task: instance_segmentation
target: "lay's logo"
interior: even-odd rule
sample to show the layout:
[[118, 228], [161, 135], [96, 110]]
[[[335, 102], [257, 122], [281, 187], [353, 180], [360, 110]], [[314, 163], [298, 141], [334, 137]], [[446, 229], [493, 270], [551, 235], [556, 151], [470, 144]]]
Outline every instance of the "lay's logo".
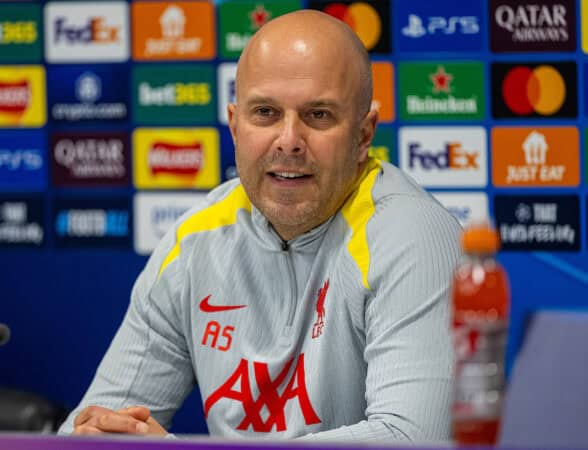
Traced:
[[197, 142], [186, 144], [177, 144], [163, 141], [161, 142], [155, 142], [149, 152], [149, 167], [152, 174], [155, 175], [162, 173], [174, 174], [179, 175], [196, 176], [200, 170], [202, 165], [202, 144]]
[[11, 114], [23, 114], [29, 104], [31, 95], [31, 89], [28, 80], [21, 80], [23, 81], [9, 82], [0, 82], [0, 112]]
[[0, 71], [0, 126], [15, 127], [39, 127], [44, 125], [46, 120], [45, 80], [44, 68], [40, 66], [1, 66]]
[[211, 189], [220, 183], [220, 156], [218, 130], [214, 128], [138, 128], [133, 135], [133, 150], [134, 181], [137, 188], [172, 189]]

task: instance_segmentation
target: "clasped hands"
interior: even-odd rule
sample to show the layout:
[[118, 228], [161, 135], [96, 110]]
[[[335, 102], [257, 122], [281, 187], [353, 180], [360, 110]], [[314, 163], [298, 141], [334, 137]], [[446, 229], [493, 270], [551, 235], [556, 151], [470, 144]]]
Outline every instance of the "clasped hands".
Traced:
[[144, 435], [153, 435], [164, 436], [168, 434], [166, 430], [152, 417], [148, 408], [140, 406], [134, 406], [117, 410], [113, 410], [98, 406], [89, 406], [82, 410], [74, 420], [73, 435], [97, 435], [107, 433], [122, 433]]

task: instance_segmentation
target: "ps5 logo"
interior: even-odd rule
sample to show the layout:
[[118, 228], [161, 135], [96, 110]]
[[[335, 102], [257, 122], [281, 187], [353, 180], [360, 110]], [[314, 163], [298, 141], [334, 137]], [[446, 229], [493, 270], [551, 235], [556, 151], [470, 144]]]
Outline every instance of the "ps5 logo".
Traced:
[[403, 27], [401, 31], [404, 36], [417, 39], [427, 35], [435, 35], [439, 34], [452, 35], [457, 33], [469, 35], [480, 33], [479, 21], [477, 16], [452, 16], [448, 17], [436, 16], [430, 16], [426, 21], [426, 25], [421, 17], [415, 14], [409, 14], [407, 26]]

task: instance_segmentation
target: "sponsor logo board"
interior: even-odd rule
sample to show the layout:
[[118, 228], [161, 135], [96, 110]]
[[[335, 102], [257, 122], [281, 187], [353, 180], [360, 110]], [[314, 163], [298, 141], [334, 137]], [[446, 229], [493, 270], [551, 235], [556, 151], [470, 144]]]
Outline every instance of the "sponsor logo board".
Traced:
[[8, 130], [0, 132], [0, 190], [44, 190], [47, 186], [47, 148], [45, 132], [38, 130]]
[[128, 6], [126, 2], [120, 1], [110, 1], [106, 2], [48, 2], [45, 7], [45, 52], [47, 61], [54, 63], [83, 62], [119, 62], [126, 61], [129, 57], [129, 33]]
[[380, 122], [390, 122], [394, 120], [394, 110], [393, 91], [394, 87], [393, 66], [390, 62], [372, 62], [373, 91], [372, 108], [378, 110]]
[[494, 185], [500, 187], [522, 186], [535, 187], [558, 186], [577, 186], [580, 181], [580, 168], [579, 135], [577, 127], [497, 127], [492, 129], [491, 135], [492, 145], [492, 177]]
[[15, 62], [36, 62], [42, 60], [42, 46], [41, 42], [42, 30], [41, 5], [36, 4], [4, 4], [0, 6], [0, 61]]
[[383, 161], [394, 163], [396, 162], [395, 145], [395, 133], [393, 128], [382, 126], [378, 126], [373, 140], [369, 150], [369, 155]]
[[579, 199], [577, 195], [530, 196], [496, 195], [494, 199], [494, 212], [503, 250], [554, 251], [580, 251], [580, 222]]
[[210, 65], [160, 65], [158, 66], [146, 66], [136, 67], [133, 72], [134, 112], [134, 118], [138, 123], [147, 124], [192, 124], [209, 123], [216, 120], [215, 114], [216, 104], [215, 97], [216, 89], [214, 68]]
[[320, 10], [328, 14], [341, 20], [353, 29], [365, 46], [368, 52], [378, 54], [387, 54], [391, 52], [390, 15], [390, 4], [389, 0], [372, 0], [367, 2], [348, 0], [341, 0], [336, 2], [320, 0], [310, 0], [307, 8]]
[[489, 220], [488, 198], [486, 193], [482, 192], [432, 192], [433, 196], [459, 221], [462, 226], [474, 223], [484, 222]]
[[399, 64], [400, 114], [402, 120], [483, 120], [485, 109], [484, 86], [484, 68], [481, 62], [409, 62]]
[[236, 78], [237, 63], [223, 63], [218, 66], [217, 76], [218, 94], [218, 119], [221, 124], [228, 125], [228, 117], [227, 108], [228, 104], [236, 102], [235, 77]]
[[576, 63], [571, 61], [565, 62], [550, 62], [545, 61], [530, 63], [493, 63], [491, 69], [493, 97], [492, 102], [492, 113], [494, 118], [575, 118], [577, 114], [577, 84]]
[[40, 195], [10, 195], [2, 194], [0, 197], [0, 247], [40, 247], [43, 245], [45, 236], [43, 225], [44, 208], [43, 197]]
[[134, 245], [135, 251], [139, 254], [148, 255], [154, 250], [158, 243], [165, 234], [182, 215], [191, 208], [204, 205], [207, 193], [158, 193], [140, 192], [135, 195], [134, 200]]
[[483, 41], [482, 18], [484, 13], [482, 2], [432, 2], [420, 0], [413, 0], [409, 1], [400, 1], [395, 4], [394, 14], [396, 22], [396, 27], [399, 31], [397, 48], [403, 52], [441, 51], [459, 52], [464, 51], [481, 51], [483, 47]]
[[53, 211], [54, 238], [56, 246], [60, 248], [91, 247], [96, 248], [126, 248], [130, 246], [131, 238], [131, 215], [129, 207], [129, 198], [120, 196], [111, 196], [107, 197], [91, 197], [77, 198], [59, 197], [55, 199]]
[[211, 59], [215, 57], [215, 20], [213, 4], [205, 1], [159, 2], [150, 2], [140, 1], [132, 3], [133, 37], [133, 58], [140, 61], [151, 60], [188, 60]]
[[0, 66], [0, 127], [42, 127], [46, 121], [45, 72], [43, 66]]
[[238, 58], [241, 52], [253, 34], [262, 26], [270, 20], [284, 14], [300, 9], [302, 4], [297, 0], [275, 0], [258, 2], [252, 1], [228, 2], [220, 3], [218, 7], [219, 21], [219, 37], [220, 56], [224, 58]]
[[51, 133], [50, 144], [52, 181], [54, 185], [61, 187], [112, 187], [128, 185], [130, 180], [129, 169], [130, 150], [128, 144], [128, 134], [121, 132], [96, 132], [92, 133], [84, 132], [73, 132], [69, 133]]
[[399, 158], [400, 168], [410, 175], [420, 184], [427, 187], [485, 187], [487, 183], [487, 163], [486, 132], [483, 127], [402, 127], [399, 131]]
[[65, 123], [88, 122], [118, 122], [128, 120], [129, 112], [129, 106], [128, 91], [119, 87], [127, 84], [128, 77], [126, 68], [119, 66], [67, 66], [49, 67], [47, 75], [48, 85], [52, 87], [48, 91], [49, 115], [52, 122]]
[[490, 0], [490, 38], [492, 51], [497, 52], [555, 51], [574, 51], [576, 47], [576, 6], [574, 0], [542, 0], [538, 1], [512, 0]]
[[134, 183], [137, 188], [172, 189], [211, 189], [220, 183], [219, 137], [217, 128], [138, 128], [133, 135], [133, 141]]

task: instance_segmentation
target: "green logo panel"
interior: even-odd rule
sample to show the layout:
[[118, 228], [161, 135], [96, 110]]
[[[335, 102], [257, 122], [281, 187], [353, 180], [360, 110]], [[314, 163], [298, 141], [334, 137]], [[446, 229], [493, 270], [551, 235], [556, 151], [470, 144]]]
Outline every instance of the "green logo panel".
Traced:
[[463, 120], [480, 120], [484, 118], [485, 112], [484, 83], [484, 68], [481, 62], [444, 62], [414, 63], [399, 64], [400, 116], [402, 120], [422, 121]]
[[37, 4], [24, 4], [20, 5], [12, 4], [0, 5], [0, 62], [39, 62], [42, 58], [42, 38], [43, 34], [42, 25], [42, 17], [41, 6]]
[[378, 126], [371, 146], [369, 150], [369, 155], [385, 161], [395, 164], [397, 163], [395, 144], [395, 136], [394, 129], [390, 127]]
[[230, 1], [220, 4], [218, 8], [219, 20], [219, 47], [221, 57], [229, 59], [238, 57], [252, 35], [264, 24], [270, 20], [281, 15], [300, 9], [301, 5], [300, 1], [284, 0], [275, 0], [273, 1], [254, 2], [248, 1]]
[[172, 124], [176, 125], [207, 124], [215, 122], [216, 118], [216, 93], [215, 72], [212, 65], [172, 65], [167, 64], [158, 66], [140, 66], [134, 68], [133, 77], [133, 104], [135, 121], [140, 124], [151, 125], [163, 125]]

